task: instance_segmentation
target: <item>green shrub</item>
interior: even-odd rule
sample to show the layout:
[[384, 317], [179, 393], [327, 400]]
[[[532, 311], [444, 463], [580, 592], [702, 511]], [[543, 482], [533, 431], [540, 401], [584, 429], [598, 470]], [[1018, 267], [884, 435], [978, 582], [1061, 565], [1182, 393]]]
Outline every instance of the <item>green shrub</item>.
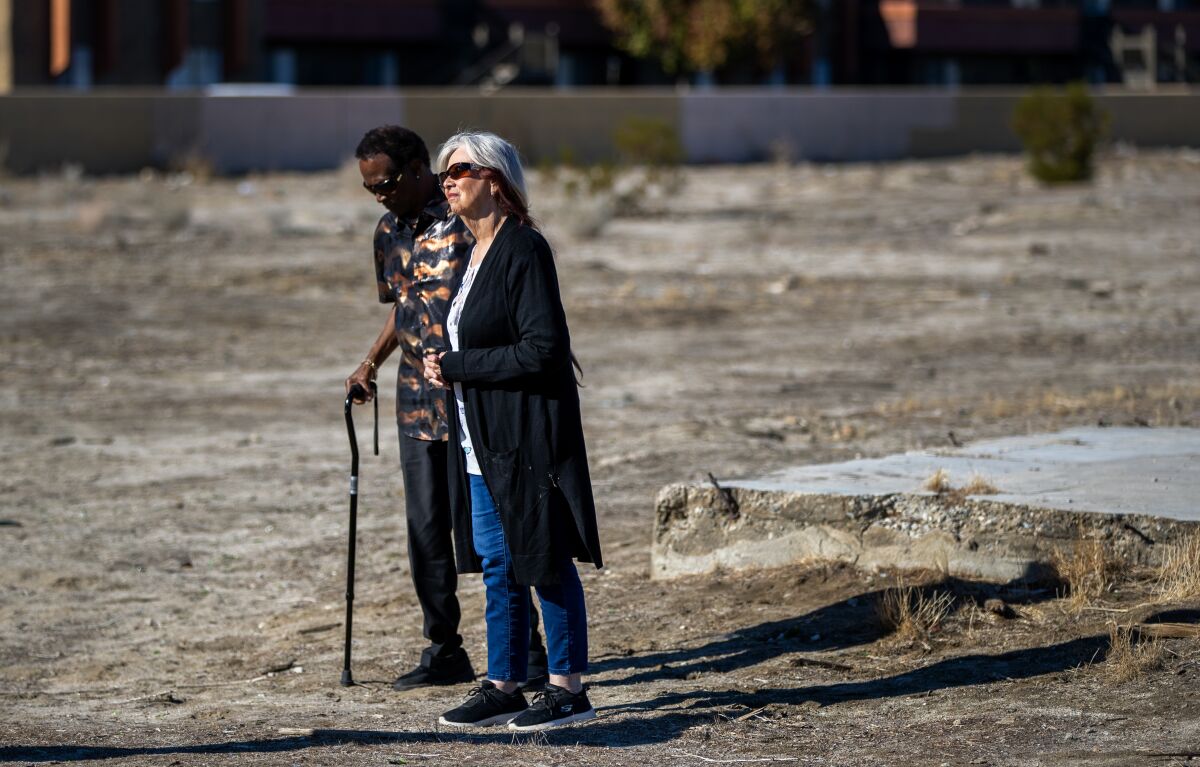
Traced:
[[1091, 177], [1096, 146], [1106, 133], [1110, 116], [1097, 106], [1083, 83], [1073, 83], [1062, 89], [1047, 87], [1036, 88], [1020, 100], [1013, 114], [1012, 127], [1024, 146], [1030, 173], [1044, 183], [1061, 183], [1085, 180]]
[[622, 121], [614, 131], [614, 145], [623, 162], [627, 164], [645, 166], [658, 169], [672, 168], [679, 165], [683, 159], [683, 149], [675, 129], [668, 121], [657, 118], [637, 116], [631, 116]]

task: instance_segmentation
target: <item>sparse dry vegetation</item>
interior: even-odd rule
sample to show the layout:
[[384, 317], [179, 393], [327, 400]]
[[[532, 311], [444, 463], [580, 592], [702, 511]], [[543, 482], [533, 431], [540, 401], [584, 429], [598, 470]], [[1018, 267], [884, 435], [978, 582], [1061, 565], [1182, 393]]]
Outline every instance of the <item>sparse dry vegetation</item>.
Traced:
[[1109, 648], [1105, 661], [1106, 676], [1112, 681], [1120, 683], [1134, 680], [1162, 667], [1166, 653], [1160, 639], [1142, 637], [1136, 629], [1111, 624], [1109, 634]]
[[930, 477], [926, 479], [922, 485], [923, 489], [940, 495], [948, 492], [953, 489], [949, 479], [949, 473], [943, 468], [938, 468]]
[[[1195, 604], [1138, 608], [1156, 597], [1156, 580], [1121, 577], [1093, 608], [1070, 613], [1044, 584], [997, 585], [908, 573], [906, 581], [955, 598], [922, 641], [905, 642], [882, 630], [875, 609], [892, 576], [842, 567], [731, 571], [664, 582], [649, 580], [647, 545], [655, 491], [707, 471], [731, 477], [1096, 423], [1200, 426], [1196, 291], [1200, 220], [1178, 214], [1200, 183], [1200, 152], [1112, 157], [1089, 190], [1039, 191], [1012, 157], [835, 166], [684, 168], [688, 183], [585, 241], [572, 235], [552, 189], [531, 173], [533, 210], [553, 242], [574, 344], [586, 372], [583, 407], [607, 568], [580, 567], [589, 602], [596, 722], [535, 741], [438, 729], [436, 716], [465, 695], [467, 685], [397, 695], [386, 682], [415, 664], [427, 643], [405, 564], [405, 529], [396, 447], [363, 459], [353, 687], [340, 688], [348, 448], [341, 424], [342, 381], [384, 321], [374, 295], [370, 236], [381, 212], [356, 173], [274, 175], [185, 183], [191, 174], [145, 173], [146, 178], [8, 177], [0, 185], [2, 477], [0, 605], [0, 753], [13, 763], [196, 764], [552, 763], [696, 765], [707, 760], [785, 764], [944, 763], [1126, 764], [1146, 753], [1194, 751], [1200, 720], [1195, 694]], [[1163, 671], [1107, 688], [1108, 621], [1117, 615], [1139, 641], [1160, 636]], [[479, 671], [484, 663], [483, 586], [477, 575], [460, 580], [464, 640]], [[395, 367], [391, 358], [379, 384], [389, 407]], [[1015, 609], [1011, 619], [983, 606], [992, 594]], [[369, 438], [370, 410], [358, 409], [360, 448]], [[1111, 283], [1111, 298], [1088, 290], [1096, 279]], [[311, 739], [278, 731], [280, 726], [317, 730]], [[958, 487], [971, 475], [943, 462]], [[953, 233], [965, 219], [980, 219], [980, 229]], [[174, 206], [194, 214], [167, 227]], [[74, 222], [100, 211], [88, 232]]]
[[1157, 575], [1156, 593], [1162, 600], [1182, 600], [1200, 597], [1200, 533], [1194, 533], [1168, 546], [1164, 553]]
[[927, 587], [916, 587], [902, 583], [885, 590], [876, 602], [876, 610], [881, 626], [901, 639], [916, 640], [926, 639], [940, 628], [954, 602], [954, 596], [947, 592], [933, 590]]
[[961, 501], [972, 495], [991, 495], [1000, 492], [997, 487], [978, 473], [973, 474], [965, 485], [956, 488], [951, 482], [949, 472], [943, 468], [939, 468], [928, 478], [922, 483], [922, 489], [944, 497], [952, 501]]
[[988, 480], [980, 474], [976, 473], [971, 476], [967, 484], [963, 486], [960, 490], [964, 495], [993, 495], [999, 493], [999, 489]]
[[1017, 397], [989, 394], [979, 398], [924, 398], [913, 396], [875, 403], [873, 412], [883, 418], [905, 417], [921, 413], [941, 413], [956, 411], [965, 417], [974, 416], [988, 420], [1027, 417], [1071, 418], [1084, 414], [1096, 414], [1107, 420], [1140, 420], [1152, 426], [1173, 426], [1188, 422], [1191, 414], [1200, 406], [1200, 386], [1182, 383], [1171, 383], [1163, 385], [1129, 387], [1120, 385], [1072, 393], [1053, 387], [1042, 391], [1032, 390], [1029, 394]]
[[1123, 562], [1109, 546], [1097, 539], [1079, 539], [1068, 552], [1060, 548], [1055, 550], [1052, 563], [1061, 581], [1066, 587], [1066, 602], [1071, 609], [1077, 610], [1095, 601], [1110, 591], [1123, 568]]

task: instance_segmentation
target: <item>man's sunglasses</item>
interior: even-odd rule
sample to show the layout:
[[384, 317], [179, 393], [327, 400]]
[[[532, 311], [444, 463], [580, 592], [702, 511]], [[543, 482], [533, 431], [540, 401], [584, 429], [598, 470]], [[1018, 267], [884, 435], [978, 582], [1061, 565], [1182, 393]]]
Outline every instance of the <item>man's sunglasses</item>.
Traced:
[[478, 171], [487, 170], [485, 166], [470, 162], [458, 162], [449, 166], [443, 171], [438, 174], [439, 185], [443, 185], [448, 177], [455, 180], [460, 180], [469, 176]]
[[393, 192], [402, 177], [403, 179], [403, 172], [392, 177], [383, 180], [374, 184], [368, 184], [363, 181], [363, 187], [369, 192], [376, 195], [386, 195]]

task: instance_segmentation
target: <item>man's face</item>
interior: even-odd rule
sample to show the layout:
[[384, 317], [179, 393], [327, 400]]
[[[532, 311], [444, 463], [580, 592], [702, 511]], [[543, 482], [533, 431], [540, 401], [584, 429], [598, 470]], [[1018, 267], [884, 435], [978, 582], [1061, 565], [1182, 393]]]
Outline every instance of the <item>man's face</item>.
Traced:
[[364, 184], [380, 204], [398, 216], [409, 218], [418, 215], [427, 201], [420, 198], [418, 176], [421, 170], [419, 161], [414, 161], [404, 168], [395, 168], [387, 154], [378, 154], [359, 161], [359, 168]]

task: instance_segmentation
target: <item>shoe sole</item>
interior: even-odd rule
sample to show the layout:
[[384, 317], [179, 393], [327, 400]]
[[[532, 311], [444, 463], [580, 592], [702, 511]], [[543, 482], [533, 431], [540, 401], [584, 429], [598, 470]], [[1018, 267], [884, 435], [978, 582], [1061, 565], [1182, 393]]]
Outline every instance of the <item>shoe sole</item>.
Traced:
[[477, 727], [482, 728], [508, 723], [522, 712], [517, 712], [507, 713], [498, 715], [482, 720], [475, 722], [455, 722], [447, 720], [444, 716], [438, 718], [439, 724], [461, 728]]
[[596, 718], [596, 714], [595, 709], [589, 709], [588, 711], [562, 718], [537, 724], [525, 726], [519, 726], [514, 722], [509, 722], [509, 729], [514, 731], [523, 732], [533, 732], [551, 729], [576, 723]]

